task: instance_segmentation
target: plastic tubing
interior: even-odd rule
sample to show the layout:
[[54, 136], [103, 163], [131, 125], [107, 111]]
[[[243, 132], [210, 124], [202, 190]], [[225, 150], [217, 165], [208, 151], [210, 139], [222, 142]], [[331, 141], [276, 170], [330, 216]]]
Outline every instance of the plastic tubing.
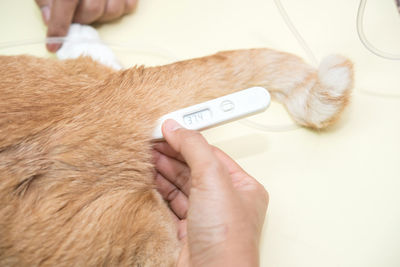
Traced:
[[370, 43], [366, 37], [364, 32], [363, 23], [363, 19], [367, 0], [360, 0], [360, 3], [358, 8], [357, 17], [357, 32], [360, 40], [367, 49], [374, 54], [378, 56], [386, 59], [395, 60], [400, 60], [400, 55], [399, 55], [388, 53], [377, 48]]

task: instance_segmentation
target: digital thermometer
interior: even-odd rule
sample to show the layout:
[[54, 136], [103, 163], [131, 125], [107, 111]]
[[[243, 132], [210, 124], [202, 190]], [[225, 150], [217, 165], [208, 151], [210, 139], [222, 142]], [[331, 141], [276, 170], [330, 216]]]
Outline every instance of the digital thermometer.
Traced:
[[168, 119], [173, 119], [185, 128], [195, 130], [202, 130], [237, 119], [263, 111], [270, 105], [270, 95], [267, 90], [261, 87], [253, 87], [238, 92], [227, 95], [208, 101], [181, 109], [167, 114], [161, 117], [153, 133], [153, 140], [159, 140], [163, 139], [161, 127], [163, 122]]

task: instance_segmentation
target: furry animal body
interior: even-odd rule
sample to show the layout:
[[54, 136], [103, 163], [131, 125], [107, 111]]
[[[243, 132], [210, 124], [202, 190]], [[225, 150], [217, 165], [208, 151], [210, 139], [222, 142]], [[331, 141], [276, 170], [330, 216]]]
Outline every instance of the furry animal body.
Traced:
[[282, 103], [296, 122], [303, 126], [319, 129], [332, 124], [347, 104], [353, 81], [352, 63], [342, 56], [330, 56], [323, 60], [318, 69], [314, 69], [297, 56], [269, 49], [252, 49], [221, 52], [214, 55], [156, 67], [138, 67], [122, 70], [115, 70], [98, 63], [87, 57], [63, 60], [38, 58], [30, 56], [0, 56], [0, 266], [66, 266], [119, 265], [142, 266], [173, 266], [180, 250], [174, 222], [167, 206], [154, 187], [151, 157], [151, 134], [158, 118], [171, 111], [253, 86], [262, 86], [268, 89], [274, 99]]

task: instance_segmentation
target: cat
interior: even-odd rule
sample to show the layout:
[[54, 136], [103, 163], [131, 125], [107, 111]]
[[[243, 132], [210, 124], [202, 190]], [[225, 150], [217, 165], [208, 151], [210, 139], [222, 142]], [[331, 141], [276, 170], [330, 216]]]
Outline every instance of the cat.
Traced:
[[324, 58], [317, 71], [295, 55], [264, 48], [220, 52], [214, 55], [153, 67], [137, 67], [115, 70], [86, 57], [62, 60], [41, 58], [26, 55], [0, 56], [0, 266], [77, 266], [117, 265], [122, 266], [174, 266], [180, 249], [175, 226], [167, 205], [155, 188], [151, 153], [152, 146], [151, 135], [158, 118], [171, 111], [253, 86], [262, 86], [268, 89], [274, 99], [282, 103], [295, 121], [303, 126], [319, 130], [335, 122], [349, 101], [353, 80], [352, 63], [344, 57], [335, 55]]

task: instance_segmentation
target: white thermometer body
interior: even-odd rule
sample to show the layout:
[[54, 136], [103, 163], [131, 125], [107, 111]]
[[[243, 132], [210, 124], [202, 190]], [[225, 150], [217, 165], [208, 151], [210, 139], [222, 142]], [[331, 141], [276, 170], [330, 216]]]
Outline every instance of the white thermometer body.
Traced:
[[270, 95], [267, 90], [261, 87], [253, 87], [238, 92], [227, 95], [208, 101], [181, 109], [167, 114], [161, 117], [153, 133], [153, 140], [159, 140], [163, 139], [161, 128], [164, 121], [168, 119], [173, 119], [185, 128], [195, 130], [203, 130], [218, 125], [263, 111], [270, 105]]

